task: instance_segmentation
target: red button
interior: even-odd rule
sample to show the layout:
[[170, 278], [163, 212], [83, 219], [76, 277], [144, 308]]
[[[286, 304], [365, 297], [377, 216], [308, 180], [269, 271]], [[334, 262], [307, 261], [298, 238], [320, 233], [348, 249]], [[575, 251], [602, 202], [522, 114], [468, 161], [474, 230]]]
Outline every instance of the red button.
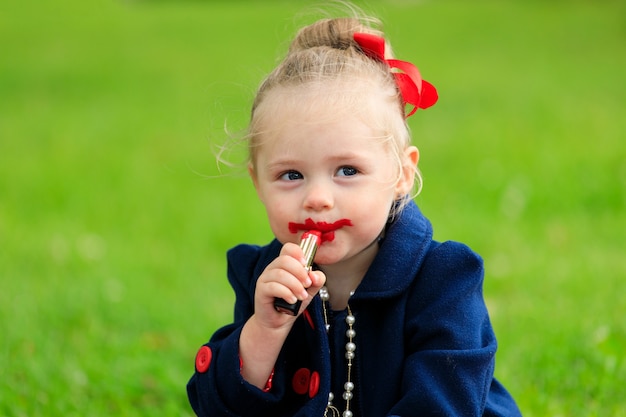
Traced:
[[201, 373], [205, 373], [209, 368], [212, 357], [212, 353], [211, 349], [207, 346], [202, 346], [199, 350], [196, 356], [195, 361], [196, 370]]
[[309, 391], [309, 397], [312, 398], [316, 396], [319, 390], [320, 380], [320, 376], [318, 372], [314, 371], [311, 374], [310, 379], [308, 393]]
[[309, 390], [309, 384], [311, 373], [309, 369], [305, 368], [301, 368], [296, 371], [293, 377], [292, 382], [292, 386], [294, 391], [298, 394], [306, 394]]
[[315, 329], [315, 327], [311, 316], [308, 310], [304, 310], [304, 312], [302, 313], [308, 323], [312, 329]]

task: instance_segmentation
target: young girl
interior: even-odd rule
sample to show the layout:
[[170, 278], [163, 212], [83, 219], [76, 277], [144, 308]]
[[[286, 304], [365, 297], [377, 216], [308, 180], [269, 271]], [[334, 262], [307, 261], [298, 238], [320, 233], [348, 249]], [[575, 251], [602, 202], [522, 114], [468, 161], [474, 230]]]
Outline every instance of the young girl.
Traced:
[[[412, 200], [419, 152], [411, 143], [406, 117], [437, 102], [435, 87], [422, 80], [415, 65], [394, 59], [382, 33], [365, 24], [362, 18], [323, 19], [302, 29], [293, 40], [286, 58], [262, 83], [253, 106], [249, 134], [249, 172], [276, 239], [264, 247], [240, 245], [228, 252], [228, 277], [236, 295], [234, 322], [218, 330], [196, 355], [195, 372], [187, 387], [190, 404], [198, 416], [374, 416], [520, 416], [516, 403], [493, 376], [496, 342], [482, 295], [483, 268], [481, 258], [461, 243], [432, 241], [432, 227]], [[322, 238], [311, 270], [307, 269], [300, 238], [311, 231]], [[302, 301], [294, 316], [275, 309], [277, 298], [291, 304]]]

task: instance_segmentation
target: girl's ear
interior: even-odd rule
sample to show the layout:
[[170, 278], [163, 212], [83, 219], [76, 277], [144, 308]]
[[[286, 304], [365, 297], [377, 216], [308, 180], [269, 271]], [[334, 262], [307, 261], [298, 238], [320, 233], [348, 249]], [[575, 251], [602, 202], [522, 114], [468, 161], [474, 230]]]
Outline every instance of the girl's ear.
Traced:
[[413, 146], [408, 146], [403, 155], [402, 170], [400, 174], [399, 179], [396, 185], [396, 196], [401, 197], [409, 194], [414, 184], [418, 161], [419, 161], [419, 151], [417, 147]]

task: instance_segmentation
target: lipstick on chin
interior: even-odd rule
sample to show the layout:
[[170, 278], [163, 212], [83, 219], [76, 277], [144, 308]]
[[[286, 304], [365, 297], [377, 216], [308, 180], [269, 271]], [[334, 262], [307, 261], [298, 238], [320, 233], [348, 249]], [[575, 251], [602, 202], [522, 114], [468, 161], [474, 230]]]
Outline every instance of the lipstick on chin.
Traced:
[[[301, 238], [300, 247], [303, 251], [305, 260], [305, 266], [307, 273], [311, 270], [313, 262], [317, 249], [321, 243], [322, 239], [322, 232], [315, 230], [310, 230], [305, 232], [304, 232]], [[290, 315], [297, 316], [299, 312], [302, 303], [301, 299], [292, 304], [288, 303], [283, 299], [279, 298], [275, 298], [274, 305], [275, 309], [279, 312]]]

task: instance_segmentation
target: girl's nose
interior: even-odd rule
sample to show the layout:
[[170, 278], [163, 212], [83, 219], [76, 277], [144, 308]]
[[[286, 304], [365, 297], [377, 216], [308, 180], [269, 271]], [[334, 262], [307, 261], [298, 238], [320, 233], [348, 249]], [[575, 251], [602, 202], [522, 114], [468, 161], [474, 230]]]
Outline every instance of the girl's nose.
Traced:
[[308, 210], [317, 211], [326, 210], [332, 208], [334, 204], [334, 200], [330, 188], [326, 187], [322, 184], [316, 183], [312, 183], [307, 188], [307, 193], [304, 202], [304, 208]]

